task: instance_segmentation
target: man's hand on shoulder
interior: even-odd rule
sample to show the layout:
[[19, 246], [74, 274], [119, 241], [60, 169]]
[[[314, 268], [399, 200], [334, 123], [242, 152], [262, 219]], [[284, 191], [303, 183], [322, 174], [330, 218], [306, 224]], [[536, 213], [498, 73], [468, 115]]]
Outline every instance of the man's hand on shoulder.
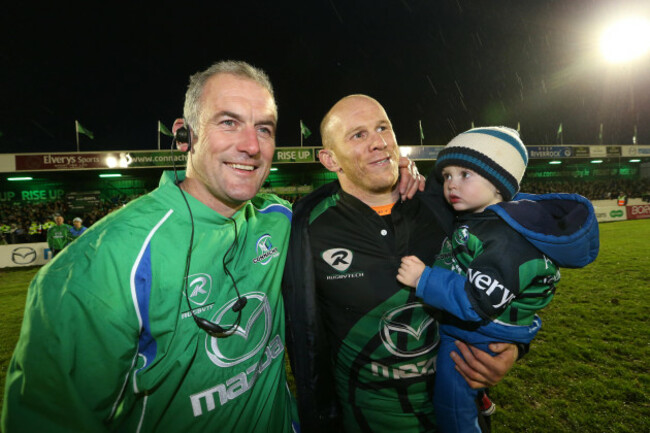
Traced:
[[411, 199], [417, 191], [424, 191], [425, 185], [425, 177], [419, 174], [416, 164], [407, 157], [400, 157], [399, 162], [399, 182], [398, 187], [400, 195], [400, 199], [403, 201], [407, 199]]

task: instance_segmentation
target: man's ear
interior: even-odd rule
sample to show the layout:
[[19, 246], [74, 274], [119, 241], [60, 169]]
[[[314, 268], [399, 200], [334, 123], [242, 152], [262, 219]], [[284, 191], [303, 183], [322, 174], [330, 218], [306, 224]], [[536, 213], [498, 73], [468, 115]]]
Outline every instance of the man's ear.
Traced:
[[[172, 132], [175, 136], [177, 131], [181, 128], [185, 126], [185, 122], [183, 118], [177, 118], [174, 122], [172, 126]], [[187, 152], [189, 149], [189, 144], [187, 143], [180, 143], [176, 140], [176, 146], [179, 151], [183, 152]], [[191, 130], [190, 133], [191, 135]]]
[[342, 172], [342, 168], [340, 166], [337, 161], [336, 156], [332, 150], [326, 149], [321, 149], [318, 154], [321, 164], [328, 170], [335, 173]]

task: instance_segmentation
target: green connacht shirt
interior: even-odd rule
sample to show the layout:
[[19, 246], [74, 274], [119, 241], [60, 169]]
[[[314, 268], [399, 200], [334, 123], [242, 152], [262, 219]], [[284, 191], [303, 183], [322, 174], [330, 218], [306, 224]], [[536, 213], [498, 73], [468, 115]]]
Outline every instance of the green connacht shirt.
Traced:
[[451, 238], [446, 239], [434, 266], [452, 270], [457, 273], [468, 277], [465, 290], [472, 307], [481, 318], [511, 325], [527, 326], [532, 323], [536, 313], [550, 303], [554, 295], [555, 285], [560, 281], [560, 272], [556, 264], [531, 244], [520, 234], [504, 223], [500, 218], [489, 210], [482, 213], [462, 215], [458, 219], [458, 224]]
[[187, 195], [193, 216], [194, 238], [185, 294], [184, 277], [192, 224], [186, 205], [171, 173], [164, 174], [159, 188], [99, 221], [37, 274], [29, 289], [21, 335], [8, 370], [1, 428], [6, 432], [209, 432], [291, 432], [292, 397], [287, 388], [284, 361], [284, 312], [280, 288], [292, 215], [288, 203], [272, 195], [259, 194], [234, 215], [238, 237], [224, 261], [242, 295], [248, 300], [235, 333], [227, 338], [213, 338], [194, 324], [188, 302], [196, 315], [226, 327], [235, 323], [238, 314], [231, 310], [238, 297], [223, 267], [224, 257], [235, 239], [235, 224]]
[[48, 245], [51, 249], [62, 250], [72, 239], [70, 234], [70, 230], [71, 226], [66, 224], [62, 224], [60, 225], [55, 225], [49, 228], [47, 232], [47, 239]]

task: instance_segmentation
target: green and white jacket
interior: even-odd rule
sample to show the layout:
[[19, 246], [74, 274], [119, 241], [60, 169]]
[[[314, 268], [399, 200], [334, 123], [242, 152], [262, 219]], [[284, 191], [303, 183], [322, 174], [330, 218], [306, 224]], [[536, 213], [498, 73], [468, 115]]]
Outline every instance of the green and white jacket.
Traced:
[[[159, 188], [102, 219], [37, 273], [29, 289], [21, 334], [7, 374], [2, 421], [3, 432], [90, 432], [109, 431], [132, 432], [292, 432], [292, 398], [286, 383], [284, 356], [284, 312], [280, 284], [286, 257], [291, 217], [289, 204], [273, 195], [259, 194], [228, 220], [187, 194], [194, 222], [171, 172], [164, 174]], [[238, 296], [224, 269], [224, 260], [247, 304], [235, 333], [227, 338], [214, 338], [198, 328], [190, 312], [223, 326], [233, 325], [238, 315], [231, 309]], [[184, 283], [192, 225], [194, 232], [186, 289]]]

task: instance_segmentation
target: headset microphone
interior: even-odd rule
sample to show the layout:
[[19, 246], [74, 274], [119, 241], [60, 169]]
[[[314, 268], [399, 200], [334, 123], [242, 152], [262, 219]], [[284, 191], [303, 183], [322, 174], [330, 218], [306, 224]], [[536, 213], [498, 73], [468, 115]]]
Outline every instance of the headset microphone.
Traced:
[[197, 316], [194, 312], [188, 294], [188, 283], [193, 242], [195, 230], [192, 211], [179, 179], [173, 153], [175, 143], [188, 143], [188, 151], [191, 150], [192, 141], [189, 126], [183, 126], [175, 132], [171, 148], [172, 158], [172, 163], [175, 179], [175, 183], [178, 188], [185, 203], [189, 214], [191, 226], [189, 246], [186, 257], [183, 288], [189, 310], [197, 326], [213, 337], [227, 337], [235, 333], [241, 321], [241, 310], [247, 305], [247, 298], [241, 295], [239, 291], [235, 280], [226, 265], [226, 259], [231, 251], [237, 243], [238, 237], [236, 220], [230, 218], [234, 226], [234, 240], [223, 256], [223, 267], [224, 271], [231, 281], [237, 295], [237, 299], [231, 308], [233, 312], [237, 313], [237, 318], [234, 324], [224, 327], [218, 324]]
[[233, 312], [237, 313], [237, 317], [234, 323], [224, 328], [218, 324], [197, 316], [195, 314], [189, 298], [187, 286], [188, 282], [191, 259], [191, 249], [193, 244], [194, 232], [194, 223], [191, 209], [183, 191], [179, 183], [178, 187], [187, 205], [190, 216], [191, 226], [190, 245], [187, 255], [184, 279], [184, 292], [189, 310], [197, 326], [213, 337], [227, 337], [235, 333], [241, 321], [241, 310], [247, 305], [247, 297], [241, 296], [235, 280], [226, 264], [226, 259], [231, 251], [237, 243], [237, 225], [234, 219], [230, 218], [233, 223], [235, 236], [233, 242], [224, 254], [222, 263], [224, 271], [231, 280], [237, 296], [237, 299], [231, 308]]

